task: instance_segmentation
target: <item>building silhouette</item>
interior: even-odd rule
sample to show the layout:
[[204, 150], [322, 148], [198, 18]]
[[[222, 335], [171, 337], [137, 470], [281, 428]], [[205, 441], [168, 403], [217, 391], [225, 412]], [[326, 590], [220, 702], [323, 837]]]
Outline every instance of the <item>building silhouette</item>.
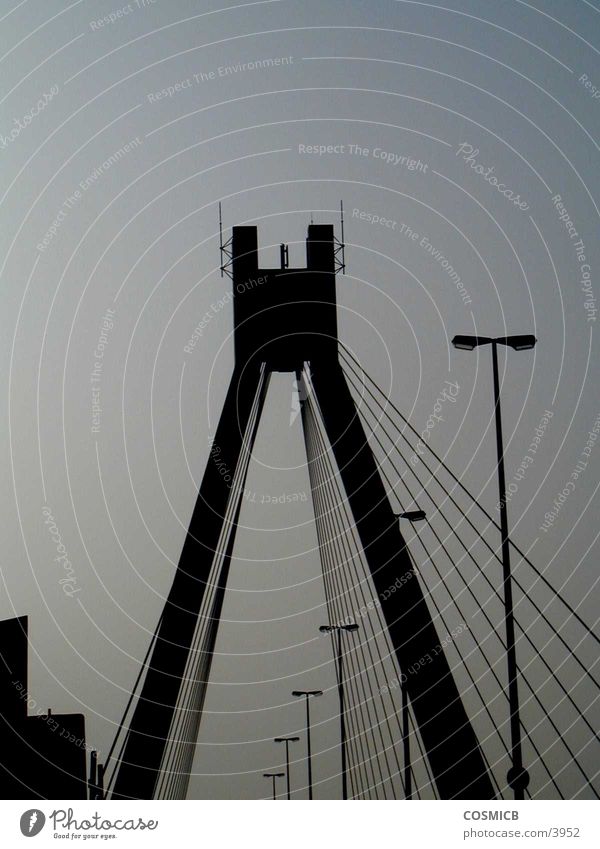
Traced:
[[28, 618], [24, 616], [0, 622], [0, 767], [0, 799], [87, 799], [85, 724], [84, 716], [80, 713], [56, 714], [49, 709], [44, 713], [28, 714], [32, 701], [28, 695]]

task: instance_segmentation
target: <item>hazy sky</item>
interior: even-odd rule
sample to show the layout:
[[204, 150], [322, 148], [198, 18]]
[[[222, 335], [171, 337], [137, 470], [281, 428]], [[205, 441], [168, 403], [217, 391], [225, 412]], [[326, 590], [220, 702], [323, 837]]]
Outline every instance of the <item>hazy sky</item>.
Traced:
[[[276, 264], [280, 242], [290, 243], [290, 265], [303, 265], [307, 222], [337, 223], [340, 199], [346, 208], [346, 275], [338, 279], [340, 337], [420, 433], [448, 381], [459, 386], [427, 437], [490, 511], [496, 511], [490, 351], [456, 352], [448, 342], [455, 333], [535, 333], [536, 351], [501, 355], [507, 481], [517, 487], [508, 505], [514, 539], [590, 624], [597, 620], [599, 409], [595, 299], [599, 292], [600, 6], [596, 0], [448, 0], [444, 3], [289, 0], [241, 2], [0, 0], [3, 81], [0, 112], [3, 534], [1, 616], [30, 615], [30, 693], [41, 708], [86, 713], [88, 743], [106, 754], [170, 586], [233, 364], [231, 303], [219, 304], [232, 284], [219, 274], [217, 203], [222, 201], [225, 230], [239, 223], [257, 224], [262, 265]], [[303, 709], [289, 694], [295, 687], [326, 690], [314, 706], [315, 796], [339, 796], [335, 678], [329, 642], [317, 633], [327, 616], [300, 421], [292, 417], [292, 375], [274, 376], [249, 475], [239, 535], [189, 792], [194, 798], [262, 798], [270, 791], [261, 773], [283, 763], [272, 737], [302, 730]], [[448, 596], [410, 529], [409, 544], [448, 626], [468, 625], [456, 644], [470, 659], [497, 722], [506, 722], [506, 707], [474, 644], [483, 642], [502, 681], [506, 669], [497, 641], [445, 556], [435, 559], [456, 595]], [[519, 638], [518, 657], [554, 722], [589, 773], [598, 768], [598, 748], [527, 642]], [[517, 617], [597, 729], [597, 693], [579, 680], [582, 674], [517, 592]], [[566, 795], [591, 795], [529, 690], [523, 688], [523, 719]], [[573, 646], [584, 636], [522, 564], [516, 574]], [[467, 557], [460, 568], [501, 634], [501, 613]], [[423, 494], [416, 500], [432, 521], [418, 532], [430, 548], [447, 527]], [[533, 796], [556, 795], [527, 742]], [[471, 691], [465, 698], [482, 741], [494, 730]], [[492, 738], [484, 744], [502, 787], [509, 763]], [[304, 739], [292, 768], [296, 789], [305, 783]], [[211, 316], [191, 354], [184, 350], [195, 328], [206, 313]], [[593, 642], [584, 640], [577, 654], [590, 669], [596, 659]], [[461, 686], [469, 687], [453, 644], [447, 652]], [[413, 504], [402, 482], [396, 490], [405, 509]], [[264, 503], [283, 494], [299, 495], [291, 504]], [[485, 570], [497, 587], [501, 568], [492, 562]], [[473, 542], [473, 553], [485, 564], [485, 549]], [[387, 461], [383, 467], [395, 484], [399, 477]], [[540, 443], [529, 450], [545, 416]], [[50, 514], [61, 538], [48, 532]]]

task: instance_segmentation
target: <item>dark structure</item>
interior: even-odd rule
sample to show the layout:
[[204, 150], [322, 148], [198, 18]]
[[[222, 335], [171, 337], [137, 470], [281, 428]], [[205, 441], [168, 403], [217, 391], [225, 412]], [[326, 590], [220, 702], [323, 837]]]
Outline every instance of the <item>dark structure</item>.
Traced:
[[28, 649], [27, 616], [0, 622], [0, 799], [87, 799], [85, 729], [84, 716], [80, 714], [55, 714], [48, 710], [46, 714], [28, 715], [27, 670], [27, 653]]
[[[264, 394], [260, 384], [273, 371], [295, 372], [299, 380], [309, 363], [312, 384], [374, 582], [401, 670], [411, 667], [420, 670], [408, 676], [406, 690], [441, 798], [493, 798], [494, 792], [480, 748], [443, 651], [424, 597], [338, 359], [336, 307], [336, 274], [343, 266], [343, 245], [336, 239], [332, 225], [312, 225], [308, 228], [306, 268], [289, 269], [286, 246], [281, 247], [281, 268], [259, 268], [256, 227], [234, 227], [231, 239], [223, 247], [226, 261], [223, 267], [233, 279], [235, 335], [235, 367], [172, 588], [162, 615], [140, 695], [130, 723], [116, 779], [113, 798], [153, 798], [169, 738], [213, 559], [228, 510], [231, 490], [213, 459], [215, 453], [232, 475], [237, 468], [244, 448], [252, 449], [253, 435], [246, 437], [252, 414], [259, 420]], [[218, 623], [238, 515], [232, 521], [225, 566], [221, 573], [210, 616]], [[205, 648], [204, 674], [207, 680], [214, 638]], [[401, 588], [392, 595], [384, 591], [394, 584]], [[429, 654], [431, 662], [421, 667], [418, 661]]]

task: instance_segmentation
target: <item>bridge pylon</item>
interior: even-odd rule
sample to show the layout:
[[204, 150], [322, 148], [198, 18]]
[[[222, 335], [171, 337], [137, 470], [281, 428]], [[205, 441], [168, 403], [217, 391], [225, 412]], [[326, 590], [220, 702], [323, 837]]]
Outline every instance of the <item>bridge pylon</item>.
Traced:
[[[282, 246], [280, 268], [260, 268], [256, 226], [233, 227], [231, 239], [222, 245], [223, 270], [233, 282], [235, 366], [174, 580], [161, 617], [139, 698], [131, 719], [114, 786], [113, 798], [154, 798], [173, 734], [183, 686], [188, 686], [186, 671], [207, 587], [213, 592], [209, 614], [213, 623], [211, 638], [204, 644], [204, 688], [207, 682], [240, 508], [232, 503], [232, 478], [243, 486], [271, 372], [294, 372], [318, 407], [380, 604], [400, 670], [413, 670], [404, 683], [440, 798], [491, 799], [495, 795], [487, 767], [431, 617], [420, 580], [415, 571], [364, 428], [338, 358], [336, 278], [343, 265], [343, 244], [336, 238], [333, 225], [310, 224], [306, 241], [306, 268], [289, 268], [287, 248]], [[228, 534], [223, 563], [216, 585], [210, 583], [212, 563], [225, 530]]]

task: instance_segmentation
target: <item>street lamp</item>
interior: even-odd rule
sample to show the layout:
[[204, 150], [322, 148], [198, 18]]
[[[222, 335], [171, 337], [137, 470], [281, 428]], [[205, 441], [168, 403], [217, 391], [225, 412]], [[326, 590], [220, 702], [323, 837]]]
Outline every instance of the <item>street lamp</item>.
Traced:
[[285, 773], [281, 772], [274, 773], [268, 772], [263, 774], [263, 777], [272, 779], [272, 786], [273, 800], [276, 800], [276, 779], [284, 776]]
[[524, 792], [529, 782], [529, 773], [523, 766], [522, 753], [516, 654], [508, 521], [500, 397], [500, 391], [497, 346], [502, 345], [510, 347], [517, 351], [533, 349], [537, 341], [534, 335], [520, 335], [496, 338], [458, 335], [451, 341], [455, 347], [462, 350], [472, 350], [480, 345], [491, 344], [493, 372], [496, 436], [498, 464], [499, 505], [501, 530], [507, 664], [508, 668], [508, 696], [509, 700], [512, 765], [507, 774], [507, 780], [517, 800], [524, 800]]
[[426, 519], [426, 515], [425, 511], [421, 510], [417, 510], [413, 511], [404, 512], [397, 514], [397, 518], [402, 519], [406, 519], [412, 523], [425, 520]]
[[338, 675], [338, 688], [340, 708], [340, 726], [341, 748], [342, 774], [342, 799], [347, 800], [347, 771], [346, 734], [345, 711], [343, 679], [343, 666], [342, 633], [344, 631], [353, 633], [357, 631], [359, 627], [357, 624], [349, 624], [345, 625], [324, 625], [319, 628], [320, 632], [325, 633], [337, 633], [337, 653]]
[[286, 755], [286, 766], [287, 788], [287, 799], [290, 800], [291, 798], [290, 787], [290, 774], [289, 751], [289, 742], [297, 742], [300, 738], [297, 736], [293, 736], [291, 737], [280, 737], [274, 738], [274, 742], [279, 743], [285, 743]]
[[[412, 799], [412, 772], [411, 759], [410, 736], [410, 724], [408, 694], [406, 687], [406, 680], [402, 681], [402, 674], [401, 676], [402, 716], [402, 733], [403, 747], [404, 769], [404, 785], [405, 797], [407, 800]], [[414, 511], [404, 512], [398, 515], [398, 519], [406, 519], [412, 523], [426, 519], [426, 511], [418, 510]]]
[[323, 691], [319, 690], [303, 691], [295, 690], [291, 692], [293, 697], [305, 697], [306, 707], [306, 722], [307, 744], [308, 785], [308, 794], [309, 800], [313, 800], [312, 772], [311, 753], [310, 719], [310, 709], [309, 704], [311, 696], [317, 697], [323, 695]]
[[470, 351], [479, 346], [487, 344], [497, 345], [499, 344], [510, 347], [517, 351], [524, 350], [529, 350], [533, 348], [537, 341], [535, 336], [531, 335], [515, 335], [508, 337], [499, 337], [493, 338], [485, 336], [478, 336], [458, 335], [453, 338], [452, 343], [457, 349]]

